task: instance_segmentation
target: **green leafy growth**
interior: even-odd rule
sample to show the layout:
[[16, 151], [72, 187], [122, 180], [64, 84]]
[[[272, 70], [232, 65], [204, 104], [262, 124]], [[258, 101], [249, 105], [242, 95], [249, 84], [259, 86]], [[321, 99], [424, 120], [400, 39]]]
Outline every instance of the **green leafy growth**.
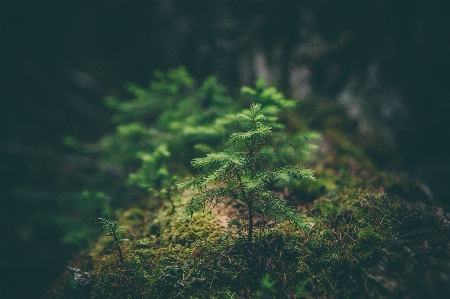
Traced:
[[[273, 181], [286, 182], [297, 178], [309, 180], [315, 180], [312, 171], [299, 166], [286, 166], [273, 169], [266, 169], [262, 167], [264, 156], [261, 150], [264, 140], [271, 135], [272, 128], [266, 125], [267, 118], [261, 113], [262, 109], [262, 104], [252, 104], [250, 108], [237, 116], [243, 122], [247, 130], [245, 131], [231, 134], [228, 141], [235, 147], [218, 153], [212, 153], [203, 158], [197, 158], [192, 161], [193, 167], [199, 170], [200, 175], [188, 178], [185, 182], [178, 185], [179, 189], [192, 189], [200, 191], [192, 199], [186, 210], [186, 214], [191, 215], [196, 211], [204, 209], [206, 205], [216, 205], [228, 198], [234, 199], [246, 205], [248, 214], [245, 218], [247, 233], [247, 243], [250, 250], [252, 248], [253, 230], [253, 218], [258, 216], [268, 220], [274, 220], [281, 221], [288, 220], [300, 227], [304, 226], [302, 219], [277, 195], [267, 189], [268, 184]], [[235, 219], [232, 223], [237, 223]]]
[[128, 186], [137, 186], [160, 198], [164, 198], [171, 202], [174, 210], [173, 199], [176, 189], [174, 183], [176, 174], [185, 174], [189, 167], [189, 162], [195, 154], [215, 147], [223, 142], [225, 132], [221, 126], [212, 126], [214, 120], [230, 111], [236, 110], [236, 105], [225, 93], [225, 89], [219, 85], [214, 77], [208, 77], [199, 88], [184, 67], [166, 72], [155, 72], [154, 79], [146, 89], [135, 85], [129, 85], [128, 90], [134, 99], [127, 101], [121, 101], [115, 98], [111, 97], [106, 100], [108, 106], [115, 111], [114, 121], [118, 124], [114, 134], [102, 138], [100, 142], [100, 156], [103, 161], [117, 165], [125, 172], [129, 174]]
[[100, 220], [99, 224], [101, 224], [106, 235], [107, 236], [111, 238], [111, 239], [110, 243], [117, 248], [117, 253], [122, 264], [124, 262], [123, 257], [123, 251], [121, 245], [122, 242], [127, 240], [123, 238], [122, 234], [122, 230], [123, 230], [116, 221], [109, 221], [108, 219], [108, 215], [106, 214], [101, 218], [97, 218]]
[[[173, 175], [186, 176], [191, 172], [190, 162], [193, 158], [210, 153], [223, 151], [228, 147], [227, 138], [231, 133], [241, 130], [238, 119], [244, 115], [249, 115], [249, 111], [242, 106], [248, 102], [257, 102], [262, 104], [261, 112], [265, 117], [265, 124], [273, 130], [259, 151], [267, 157], [265, 167], [275, 167], [288, 164], [297, 164], [308, 159], [317, 147], [312, 142], [321, 136], [314, 132], [285, 132], [285, 126], [279, 119], [279, 115], [297, 104], [294, 100], [287, 99], [274, 87], [267, 87], [263, 79], [258, 80], [254, 87], [242, 87], [240, 97], [232, 99], [214, 77], [208, 77], [198, 86], [184, 67], [166, 72], [155, 71], [154, 80], [145, 88], [130, 83], [128, 87], [130, 99], [125, 101], [111, 96], [105, 100], [114, 113], [113, 120], [117, 125], [114, 132], [102, 138], [95, 144], [85, 146], [85, 154], [98, 157], [98, 163], [101, 169], [110, 170], [121, 177], [128, 176], [127, 186], [136, 186], [161, 199], [171, 200], [174, 194]], [[127, 189], [119, 181], [103, 188], [114, 194], [111, 198], [135, 198], [132, 189]], [[76, 150], [80, 150], [84, 147], [74, 139], [69, 137], [64, 142]]]
[[178, 180], [178, 176], [174, 175], [170, 175], [169, 171], [167, 168], [167, 162], [171, 155], [167, 148], [167, 144], [162, 144], [151, 153], [141, 152], [139, 154], [142, 164], [137, 172], [130, 174], [128, 181], [128, 185], [136, 185], [146, 190], [153, 195], [165, 199], [171, 203], [172, 207], [172, 213], [174, 212], [175, 208], [173, 197], [176, 193], [176, 186], [174, 182]]
[[300, 162], [309, 160], [314, 152], [317, 150], [317, 145], [313, 143], [322, 137], [319, 133], [312, 131], [292, 132], [290, 133], [286, 132], [286, 125], [282, 123], [279, 119], [280, 114], [288, 111], [295, 107], [297, 102], [293, 100], [285, 98], [283, 94], [274, 87], [268, 87], [263, 77], [256, 82], [254, 89], [247, 86], [241, 87], [241, 94], [245, 97], [249, 97], [253, 102], [262, 103], [261, 113], [266, 117], [265, 124], [273, 129], [270, 139], [266, 140], [265, 146], [261, 148], [261, 152], [267, 156], [267, 162], [272, 166], [288, 164], [296, 164]]
[[276, 298], [276, 294], [274, 286], [275, 286], [275, 283], [271, 278], [269, 274], [264, 274], [266, 275], [263, 275], [260, 281], [260, 290], [256, 293], [255, 298], [262, 299], [271, 299]]

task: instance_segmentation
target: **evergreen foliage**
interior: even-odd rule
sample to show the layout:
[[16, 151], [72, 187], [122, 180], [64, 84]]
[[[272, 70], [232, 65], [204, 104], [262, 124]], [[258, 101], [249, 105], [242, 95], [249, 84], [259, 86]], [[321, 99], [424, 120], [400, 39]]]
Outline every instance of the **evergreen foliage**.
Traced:
[[111, 239], [110, 243], [117, 248], [117, 253], [122, 264], [124, 262], [123, 257], [123, 251], [121, 245], [121, 243], [127, 239], [123, 239], [122, 232], [123, 229], [120, 227], [117, 221], [109, 221], [108, 219], [108, 215], [106, 214], [105, 213], [104, 218], [97, 218], [100, 220], [99, 224], [101, 224], [106, 235], [110, 237]]
[[[191, 202], [186, 209], [187, 215], [192, 215], [196, 211], [203, 209], [208, 204], [217, 205], [225, 199], [232, 198], [244, 203], [247, 208], [246, 225], [249, 250], [252, 246], [253, 232], [253, 217], [261, 217], [267, 221], [274, 220], [280, 221], [288, 220], [293, 222], [300, 227], [304, 225], [301, 219], [279, 196], [268, 190], [267, 186], [270, 182], [277, 181], [288, 182], [293, 179], [298, 178], [309, 180], [315, 180], [311, 170], [298, 166], [286, 166], [273, 169], [267, 169], [262, 167], [265, 156], [261, 149], [265, 140], [272, 132], [272, 128], [264, 123], [268, 122], [278, 127], [277, 119], [273, 117], [268, 119], [262, 112], [262, 104], [252, 104], [249, 110], [238, 114], [238, 118], [245, 124], [247, 131], [230, 134], [229, 141], [235, 148], [216, 153], [212, 153], [203, 158], [197, 158], [192, 161], [192, 166], [201, 172], [198, 176], [188, 178], [185, 182], [177, 185], [182, 191], [189, 188], [201, 191], [193, 197]], [[238, 224], [241, 219], [237, 219], [231, 224]]]
[[[293, 109], [294, 102], [285, 98], [280, 92], [259, 80], [254, 87], [243, 87], [237, 100], [232, 101], [212, 76], [198, 87], [183, 68], [165, 73], [159, 72], [149, 88], [129, 87], [135, 99], [125, 102], [114, 100], [108, 101], [116, 111], [117, 130], [86, 150], [97, 154], [101, 161], [113, 163], [129, 176], [127, 185], [138, 186], [150, 192], [141, 200], [116, 216], [132, 242], [123, 258], [121, 229], [117, 222], [101, 218], [101, 222], [114, 247], [105, 250], [104, 237], [89, 251], [78, 256], [70, 265], [90, 272], [96, 278], [90, 287], [82, 290], [74, 283], [72, 277], [62, 276], [44, 298], [323, 298], [364, 298], [386, 293], [392, 297], [410, 297], [416, 293], [436, 294], [437, 298], [445, 297], [448, 284], [449, 226], [433, 211], [411, 202], [425, 199], [418, 185], [376, 171], [372, 163], [347, 135], [349, 126], [342, 114], [324, 102], [304, 101], [298, 103], [299, 109]], [[83, 198], [98, 214], [109, 208], [102, 205], [112, 196], [129, 198], [132, 192], [119, 194], [105, 184], [91, 190], [101, 189], [105, 192], [84, 192]], [[313, 182], [311, 170], [300, 167], [316, 148], [309, 141], [319, 138], [319, 134], [307, 131], [310, 120], [324, 132], [326, 146], [307, 165], [314, 168], [318, 178]], [[180, 184], [182, 188], [199, 190], [197, 194], [189, 192], [177, 195], [174, 175], [193, 176]], [[248, 234], [242, 239], [240, 230], [230, 231], [222, 224], [228, 219]], [[206, 215], [200, 211], [221, 202], [229, 205], [221, 205]], [[282, 190], [289, 205], [295, 205], [296, 211], [292, 210], [280, 195]], [[162, 205], [158, 199], [171, 200], [172, 206]], [[172, 208], [187, 205], [187, 210]], [[291, 179], [287, 189], [281, 188]], [[301, 230], [307, 223], [309, 230]], [[94, 187], [99, 181], [91, 180]], [[251, 103], [250, 109], [242, 109]], [[270, 218], [277, 221], [266, 223]]]
[[284, 131], [285, 125], [277, 119], [281, 113], [295, 106], [296, 102], [287, 98], [274, 87], [267, 87], [263, 78], [257, 81], [254, 89], [250, 87], [242, 87], [239, 100], [234, 100], [226, 94], [226, 90], [220, 85], [214, 77], [209, 77], [198, 87], [185, 68], [179, 68], [165, 72], [155, 72], [155, 80], [151, 82], [148, 89], [129, 84], [128, 90], [134, 98], [125, 102], [110, 96], [106, 101], [107, 105], [115, 111], [113, 120], [117, 125], [115, 133], [102, 138], [97, 145], [85, 148], [97, 153], [103, 163], [116, 165], [129, 175], [127, 183], [130, 186], [137, 186], [160, 198], [172, 201], [175, 189], [174, 176], [190, 175], [190, 161], [197, 156], [223, 150], [228, 146], [227, 136], [239, 129], [239, 115], [247, 115], [248, 109], [241, 108], [239, 103], [257, 102], [262, 104], [261, 112], [265, 117], [265, 124], [273, 130], [260, 151], [268, 157], [264, 162], [273, 167], [285, 164], [296, 164], [302, 161], [308, 160], [317, 147], [311, 142], [320, 138], [319, 134], [311, 131], [288, 133]]
[[[70, 210], [81, 211], [64, 218], [64, 241], [75, 244], [84, 249], [95, 234], [96, 230], [94, 226], [85, 226], [82, 232], [79, 228], [81, 223], [86, 223], [89, 219], [112, 209], [125, 206], [134, 201], [147, 198], [158, 204], [161, 200], [167, 201], [174, 210], [177, 201], [176, 178], [191, 175], [190, 161], [196, 157], [225, 150], [228, 146], [227, 137], [240, 129], [237, 114], [247, 111], [243, 108], [253, 102], [262, 103], [261, 112], [266, 118], [265, 123], [272, 128], [272, 133], [266, 138], [263, 147], [259, 150], [268, 158], [263, 161], [267, 168], [299, 163], [309, 160], [317, 146], [311, 142], [321, 137], [318, 133], [307, 130], [307, 126], [298, 126], [293, 130], [291, 126], [286, 130], [286, 114], [297, 102], [286, 98], [275, 87], [267, 87], [263, 79], [258, 80], [254, 87], [243, 87], [235, 98], [230, 97], [214, 77], [208, 77], [200, 85], [195, 82], [184, 67], [164, 72], [155, 72], [154, 79], [146, 88], [129, 83], [128, 89], [130, 97], [126, 100], [115, 97], [106, 98], [106, 104], [112, 111], [115, 130], [92, 144], [83, 143], [68, 135], [63, 141], [72, 151], [74, 160], [90, 165], [89, 171], [76, 176], [78, 190], [73, 190]], [[95, 209], [87, 209], [95, 203]], [[80, 220], [80, 213], [85, 216]], [[96, 194], [103, 194], [99, 198]]]
[[270, 274], [266, 274], [261, 278], [260, 282], [260, 286], [261, 290], [256, 293], [255, 298], [262, 299], [271, 299], [276, 298], [275, 295], [275, 287], [274, 289], [275, 282], [271, 280]]

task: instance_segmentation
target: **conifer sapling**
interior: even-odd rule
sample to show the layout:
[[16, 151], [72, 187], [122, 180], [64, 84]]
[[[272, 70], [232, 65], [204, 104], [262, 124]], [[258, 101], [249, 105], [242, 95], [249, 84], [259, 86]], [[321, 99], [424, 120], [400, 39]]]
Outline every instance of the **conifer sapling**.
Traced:
[[279, 196], [268, 190], [268, 184], [275, 181], [286, 182], [296, 178], [315, 180], [312, 171], [299, 166], [286, 166], [273, 169], [264, 169], [262, 165], [265, 157], [262, 150], [264, 140], [271, 135], [273, 129], [265, 124], [266, 118], [261, 112], [261, 104], [253, 103], [249, 109], [238, 115], [238, 119], [246, 126], [246, 131], [230, 134], [229, 141], [234, 147], [222, 152], [208, 154], [202, 158], [197, 158], [192, 161], [192, 166], [199, 170], [199, 175], [189, 178], [184, 182], [177, 185], [180, 190], [191, 189], [200, 191], [192, 199], [186, 210], [186, 214], [191, 215], [195, 212], [204, 209], [206, 205], [216, 205], [226, 199], [234, 199], [246, 205], [247, 213], [242, 219], [233, 219], [230, 224], [235, 224], [243, 221], [247, 230], [247, 245], [251, 251], [254, 227], [253, 218], [257, 216], [270, 220], [275, 220], [279, 221], [288, 220], [301, 227], [303, 222], [299, 215], [289, 207]]
[[123, 253], [122, 249], [121, 244], [122, 241], [126, 241], [128, 239], [123, 239], [122, 234], [122, 229], [116, 221], [109, 221], [108, 219], [108, 215], [106, 214], [105, 213], [104, 218], [97, 218], [100, 220], [99, 224], [101, 224], [106, 235], [110, 237], [113, 239], [109, 242], [116, 247], [120, 260], [121, 263], [123, 263]]

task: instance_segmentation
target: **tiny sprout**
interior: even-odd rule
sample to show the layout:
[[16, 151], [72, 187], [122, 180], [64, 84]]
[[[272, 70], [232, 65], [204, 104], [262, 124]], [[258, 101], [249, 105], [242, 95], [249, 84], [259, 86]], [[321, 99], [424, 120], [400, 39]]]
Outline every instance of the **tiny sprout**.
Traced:
[[109, 221], [108, 218], [108, 214], [104, 214], [103, 218], [97, 218], [100, 220], [99, 224], [101, 224], [106, 235], [112, 238], [112, 239], [109, 244], [112, 244], [116, 246], [119, 258], [120, 258], [121, 263], [123, 263], [123, 252], [120, 243], [127, 240], [122, 237], [122, 235], [121, 231], [123, 230], [116, 221]]

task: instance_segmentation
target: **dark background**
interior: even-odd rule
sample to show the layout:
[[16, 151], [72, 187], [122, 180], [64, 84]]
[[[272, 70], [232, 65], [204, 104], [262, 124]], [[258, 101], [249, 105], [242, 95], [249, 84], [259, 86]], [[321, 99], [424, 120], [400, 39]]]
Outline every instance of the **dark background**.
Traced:
[[103, 99], [108, 95], [125, 96], [125, 83], [132, 82], [145, 86], [156, 69], [165, 70], [185, 65], [198, 82], [212, 73], [234, 94], [242, 84], [249, 84], [262, 75], [292, 97], [315, 96], [331, 101], [341, 101], [360, 127], [360, 133], [377, 132], [396, 150], [395, 158], [373, 156], [381, 169], [408, 173], [428, 186], [438, 204], [446, 206], [449, 202], [447, 187], [449, 182], [450, 122], [450, 4], [446, 1], [310, 1], [162, 1], [0, 1], [1, 48], [0, 52], [1, 98], [0, 122], [1, 186], [1, 277], [0, 298], [35, 298], [45, 291], [54, 276], [63, 271], [63, 266], [80, 248], [62, 244], [63, 229], [41, 217], [48, 214], [62, 218], [71, 213], [71, 204], [63, 204], [66, 194], [77, 187], [68, 172], [67, 167], [77, 167], [67, 161], [62, 139], [70, 134], [84, 141], [92, 141], [113, 129], [109, 113], [103, 106]]

